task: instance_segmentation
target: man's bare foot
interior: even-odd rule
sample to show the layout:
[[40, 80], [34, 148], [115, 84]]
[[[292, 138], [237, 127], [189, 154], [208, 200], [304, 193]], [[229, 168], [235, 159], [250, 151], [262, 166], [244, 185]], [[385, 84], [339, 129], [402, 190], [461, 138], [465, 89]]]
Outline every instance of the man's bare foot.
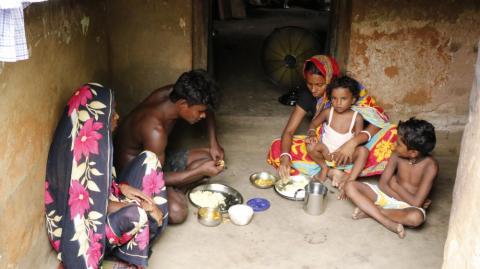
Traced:
[[313, 179], [317, 181], [322, 182], [322, 183], [326, 181], [327, 177], [328, 171], [329, 170], [331, 169], [322, 169], [319, 173], [313, 176]]
[[368, 218], [369, 216], [359, 208], [357, 207], [356, 207], [353, 212], [352, 215], [352, 219], [357, 220], [365, 218]]
[[423, 209], [427, 209], [431, 206], [432, 202], [432, 200], [427, 198], [424, 202], [424, 203], [422, 207]]
[[329, 169], [329, 173], [328, 175], [332, 180], [332, 186], [337, 187], [339, 187], [341, 182], [345, 181], [347, 177], [347, 174], [337, 169]]

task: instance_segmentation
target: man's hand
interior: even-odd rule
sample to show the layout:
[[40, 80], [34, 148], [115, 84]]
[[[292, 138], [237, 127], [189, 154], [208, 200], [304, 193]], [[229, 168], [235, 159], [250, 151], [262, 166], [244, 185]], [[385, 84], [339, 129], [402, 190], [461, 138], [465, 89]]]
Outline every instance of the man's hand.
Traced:
[[210, 147], [210, 154], [213, 160], [224, 160], [224, 150], [219, 144], [215, 144]]
[[337, 165], [344, 165], [352, 163], [353, 159], [353, 155], [356, 147], [357, 146], [354, 140], [349, 140], [333, 153], [333, 158]]
[[163, 217], [163, 213], [155, 204], [151, 204], [145, 201], [142, 201], [140, 204], [143, 209], [157, 222], [158, 226], [161, 226], [162, 224]]
[[220, 165], [217, 165], [217, 161], [213, 160], [209, 161], [207, 161], [200, 165], [199, 169], [201, 169], [203, 175], [207, 176], [212, 177], [217, 175], [224, 170], [224, 166]]
[[154, 205], [154, 203], [153, 199], [145, 194], [141, 191], [140, 190], [128, 185], [124, 184], [120, 184], [119, 187], [122, 194], [128, 199], [136, 201], [141, 204], [143, 200], [144, 201], [153, 205]]

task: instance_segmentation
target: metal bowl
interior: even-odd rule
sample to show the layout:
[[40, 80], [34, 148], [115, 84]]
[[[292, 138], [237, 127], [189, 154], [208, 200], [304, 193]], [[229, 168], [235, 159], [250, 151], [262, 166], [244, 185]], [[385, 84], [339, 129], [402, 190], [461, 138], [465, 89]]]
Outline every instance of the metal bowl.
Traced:
[[218, 226], [222, 221], [222, 215], [219, 209], [219, 208], [200, 207], [197, 213], [197, 218], [199, 222], [203, 225], [211, 227]]
[[267, 172], [259, 172], [252, 174], [250, 177], [250, 181], [255, 187], [263, 189], [269, 188], [273, 187], [275, 183], [278, 179], [277, 177]]
[[282, 182], [281, 180], [277, 181], [274, 187], [275, 191], [281, 196], [287, 199], [300, 201], [304, 199], [305, 195], [305, 193], [300, 191], [298, 192], [296, 191], [304, 189], [305, 186], [312, 180], [310, 176], [304, 175], [297, 175], [295, 176], [290, 176], [290, 180], [288, 184], [286, 186], [282, 186]]
[[193, 202], [191, 198], [191, 194], [197, 191], [209, 191], [218, 193], [222, 194], [225, 198], [225, 205], [221, 205], [218, 207], [221, 213], [226, 213], [231, 206], [237, 204], [243, 204], [243, 199], [242, 195], [238, 191], [231, 187], [223, 184], [215, 183], [206, 184], [200, 185], [196, 187], [189, 191], [187, 195], [191, 204], [199, 208], [203, 206], [197, 204]]

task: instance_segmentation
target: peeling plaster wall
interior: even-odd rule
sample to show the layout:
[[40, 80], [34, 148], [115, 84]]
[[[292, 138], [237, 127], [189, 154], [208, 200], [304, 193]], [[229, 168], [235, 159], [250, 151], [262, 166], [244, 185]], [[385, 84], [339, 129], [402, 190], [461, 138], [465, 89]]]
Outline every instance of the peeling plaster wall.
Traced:
[[109, 57], [111, 68], [112, 84], [117, 93], [117, 99], [122, 117], [148, 95], [151, 91], [167, 84], [174, 83], [181, 73], [192, 68], [192, 0], [178, 0], [174, 1], [162, 0], [155, 1], [151, 0], [110, 0], [108, 11], [108, 24], [110, 47], [110, 53]]
[[25, 9], [26, 30], [30, 54], [29, 60], [12, 63], [0, 63], [0, 136], [3, 140], [0, 144], [0, 268], [53, 268], [46, 265], [52, 256], [44, 225], [44, 180], [48, 150], [55, 127], [68, 98], [80, 84], [93, 80], [103, 82], [108, 79], [106, 35], [104, 28], [105, 1], [69, 0], [51, 0], [45, 3], [33, 4]]
[[480, 191], [480, 175], [478, 172], [478, 165], [480, 154], [480, 131], [480, 90], [480, 55], [478, 55], [476, 67], [476, 78], [472, 88], [470, 100], [468, 121], [466, 125], [462, 140], [462, 144], [453, 196], [453, 202], [450, 217], [448, 236], [445, 244], [443, 269], [451, 268], [453, 269], [460, 268], [480, 268], [480, 225], [480, 197], [478, 194]]
[[454, 131], [462, 129], [467, 119], [468, 101], [473, 75], [472, 69], [477, 49], [476, 44], [480, 37], [480, 2], [474, 0], [452, 1], [442, 0], [438, 1], [420, 0], [366, 0], [362, 1], [353, 1], [352, 21], [348, 67], [349, 72], [363, 83], [384, 107], [395, 122], [399, 119], [406, 119], [412, 115], [429, 120], [439, 129]]

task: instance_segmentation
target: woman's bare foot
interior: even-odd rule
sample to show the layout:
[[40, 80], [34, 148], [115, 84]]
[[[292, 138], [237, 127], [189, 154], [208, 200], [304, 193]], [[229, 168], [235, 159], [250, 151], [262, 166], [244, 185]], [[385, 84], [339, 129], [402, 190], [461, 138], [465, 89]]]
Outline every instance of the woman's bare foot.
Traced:
[[331, 170], [329, 169], [321, 169], [321, 171], [317, 174], [313, 176], [313, 179], [317, 181], [322, 182], [322, 183], [326, 181], [328, 172], [328, 170]]
[[57, 268], [58, 269], [64, 269], [63, 263], [61, 262], [60, 262]]
[[369, 216], [359, 208], [357, 207], [356, 207], [353, 212], [352, 215], [352, 219], [357, 220], [365, 218], [368, 218]]

